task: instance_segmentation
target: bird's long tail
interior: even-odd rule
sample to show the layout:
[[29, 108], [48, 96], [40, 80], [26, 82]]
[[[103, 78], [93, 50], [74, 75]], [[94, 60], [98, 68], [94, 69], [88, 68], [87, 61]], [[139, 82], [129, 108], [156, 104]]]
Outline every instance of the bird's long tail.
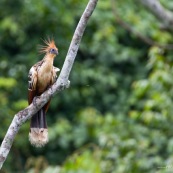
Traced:
[[48, 141], [48, 132], [46, 120], [46, 112], [44, 108], [44, 107], [38, 111], [31, 119], [30, 127], [29, 138], [30, 141], [33, 146], [37, 147], [41, 147], [45, 145]]

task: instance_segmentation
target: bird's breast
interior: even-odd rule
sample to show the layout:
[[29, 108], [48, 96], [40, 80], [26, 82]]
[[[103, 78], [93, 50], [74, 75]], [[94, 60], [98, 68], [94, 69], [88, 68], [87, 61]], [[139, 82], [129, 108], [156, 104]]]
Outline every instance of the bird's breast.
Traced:
[[41, 93], [45, 91], [49, 86], [51, 82], [52, 74], [53, 65], [52, 65], [48, 63], [45, 63], [39, 68], [38, 73], [38, 79], [37, 86], [39, 93]]

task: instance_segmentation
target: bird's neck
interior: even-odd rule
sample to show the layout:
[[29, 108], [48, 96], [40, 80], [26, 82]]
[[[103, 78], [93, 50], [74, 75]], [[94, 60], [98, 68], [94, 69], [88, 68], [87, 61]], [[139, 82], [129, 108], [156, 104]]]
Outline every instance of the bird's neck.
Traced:
[[44, 61], [49, 64], [53, 65], [54, 60], [55, 56], [54, 54], [46, 54], [44, 58]]

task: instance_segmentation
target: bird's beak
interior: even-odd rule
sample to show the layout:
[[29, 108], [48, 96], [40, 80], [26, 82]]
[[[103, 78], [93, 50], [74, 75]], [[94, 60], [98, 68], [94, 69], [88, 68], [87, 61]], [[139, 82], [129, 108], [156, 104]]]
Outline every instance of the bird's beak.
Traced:
[[57, 56], [59, 54], [58, 50], [56, 50], [55, 53]]

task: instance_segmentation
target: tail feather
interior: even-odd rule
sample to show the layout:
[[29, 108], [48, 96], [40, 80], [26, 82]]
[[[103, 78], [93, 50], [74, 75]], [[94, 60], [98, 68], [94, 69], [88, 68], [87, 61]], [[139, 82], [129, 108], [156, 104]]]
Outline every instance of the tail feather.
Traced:
[[43, 108], [39, 110], [31, 119], [30, 129], [29, 138], [30, 141], [33, 146], [40, 147], [44, 146], [48, 141], [48, 131], [47, 127], [46, 118], [45, 110]]
[[46, 115], [44, 109], [43, 108], [41, 109], [31, 118], [31, 122], [30, 127], [33, 128], [47, 128], [46, 117]]

